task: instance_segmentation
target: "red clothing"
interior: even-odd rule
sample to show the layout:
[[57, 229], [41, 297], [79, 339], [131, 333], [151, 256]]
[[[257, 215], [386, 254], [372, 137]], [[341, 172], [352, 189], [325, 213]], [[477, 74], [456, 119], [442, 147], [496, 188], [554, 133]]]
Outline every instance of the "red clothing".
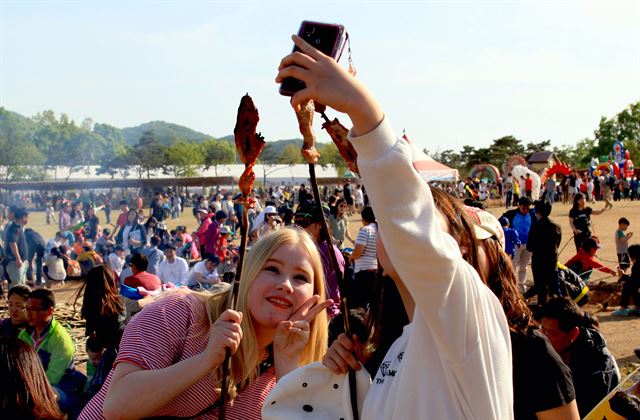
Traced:
[[[210, 326], [205, 305], [202, 299], [193, 294], [173, 293], [146, 306], [144, 310], [135, 316], [127, 326], [120, 345], [120, 350], [114, 364], [114, 368], [120, 363], [128, 363], [146, 370], [166, 368], [178, 362], [192, 357], [204, 351], [208, 343]], [[173, 416], [184, 417], [193, 416], [212, 404], [217, 398], [215, 391], [216, 387], [212, 375], [208, 374], [154, 412], [152, 416]], [[239, 391], [233, 405], [226, 406], [226, 418], [230, 420], [260, 419], [263, 403], [275, 384], [275, 369], [270, 367], [249, 386]], [[109, 374], [102, 388], [87, 404], [80, 415], [79, 419], [103, 419], [102, 407], [114, 373], [113, 369]], [[215, 409], [199, 418], [217, 419], [219, 409]]]
[[215, 255], [217, 243], [220, 236], [219, 234], [220, 230], [220, 225], [216, 220], [211, 223], [208, 228], [206, 232], [205, 247], [205, 253]]
[[128, 216], [127, 218], [128, 212], [122, 212], [118, 217], [117, 221], [117, 225], [121, 227], [119, 228], [123, 228], [127, 222], [128, 220]]
[[215, 249], [215, 255], [221, 260], [219, 261], [224, 261], [226, 257], [227, 251], [227, 240], [226, 236], [225, 236], [220, 235], [218, 240], [217, 245]]
[[201, 223], [198, 229], [195, 234], [197, 238], [199, 246], [205, 246], [206, 242], [206, 237], [207, 231], [212, 222], [210, 218], [211, 217], [206, 217]]
[[525, 191], [532, 191], [533, 189], [533, 179], [529, 177], [525, 181]]
[[151, 291], [160, 290], [161, 288], [161, 280], [155, 275], [144, 271], [132, 275], [128, 277], [124, 280], [124, 284], [131, 287], [135, 288], [139, 287], [143, 287], [147, 290]]
[[609, 274], [616, 275], [616, 272], [608, 267], [605, 266], [596, 260], [587, 252], [582, 249], [580, 249], [577, 254], [564, 264], [566, 266], [570, 268], [578, 264], [582, 267], [582, 272], [588, 271], [594, 269], [596, 269]]

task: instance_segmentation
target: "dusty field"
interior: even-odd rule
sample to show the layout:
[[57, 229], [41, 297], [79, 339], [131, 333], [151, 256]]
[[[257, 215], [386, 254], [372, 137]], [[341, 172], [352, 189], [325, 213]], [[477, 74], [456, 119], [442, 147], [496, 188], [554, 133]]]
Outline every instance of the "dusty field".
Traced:
[[[611, 308], [603, 309], [601, 305], [587, 305], [588, 309], [597, 314], [601, 322], [601, 329], [614, 355], [623, 369], [629, 369], [631, 364], [639, 361], [633, 353], [633, 349], [640, 346], [640, 317], [621, 318], [611, 316]], [[630, 231], [636, 232], [630, 243], [640, 243], [640, 201], [633, 202], [616, 202], [614, 208], [601, 215], [592, 217], [592, 225], [603, 246], [598, 255], [603, 263], [615, 269], [617, 262], [613, 235], [617, 227], [617, 220], [623, 216], [631, 221]], [[79, 284], [69, 283], [64, 287], [55, 290], [59, 308], [59, 318], [71, 328], [71, 332], [75, 339], [78, 353], [78, 361], [83, 369], [86, 358], [84, 347], [84, 330], [77, 314], [72, 318], [73, 309], [72, 305]], [[569, 205], [555, 204], [550, 218], [561, 225], [563, 232], [562, 251], [560, 257], [561, 262], [568, 260], [575, 252], [568, 221]], [[53, 236], [56, 230], [56, 225], [45, 225], [44, 213], [31, 213], [29, 226], [42, 233], [46, 240]], [[169, 230], [178, 225], [186, 225], [190, 231], [198, 228], [189, 207], [181, 218], [168, 221]], [[355, 238], [361, 223], [358, 215], [352, 215], [350, 226], [351, 235]], [[609, 277], [606, 273], [595, 272], [592, 276], [592, 281], [616, 282], [617, 278]], [[500, 216], [504, 210], [503, 208], [490, 208], [493, 214]], [[6, 302], [1, 302], [0, 314], [6, 309]], [[595, 209], [603, 208], [601, 202], [591, 206]], [[112, 219], [116, 220], [118, 212], [113, 212]], [[104, 220], [104, 214], [100, 212], [99, 217]], [[529, 270], [528, 277], [531, 282], [531, 274]], [[612, 305], [618, 305], [615, 299]]]

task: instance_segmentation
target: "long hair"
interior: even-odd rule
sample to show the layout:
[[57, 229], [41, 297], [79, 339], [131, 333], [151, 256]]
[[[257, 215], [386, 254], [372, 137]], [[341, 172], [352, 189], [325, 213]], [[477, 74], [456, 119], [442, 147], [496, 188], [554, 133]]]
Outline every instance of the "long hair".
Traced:
[[0, 337], [0, 387], [0, 411], [4, 418], [39, 419], [56, 420], [65, 418], [59, 409], [55, 394], [48, 381], [37, 354], [28, 344], [14, 337]]
[[585, 196], [581, 193], [576, 193], [574, 196], [573, 201], [572, 210], [575, 209], [577, 210], [579, 207], [579, 200]]
[[[517, 280], [510, 259], [501, 247], [497, 239], [492, 238], [485, 240], [483, 244], [476, 238], [472, 222], [466, 218], [466, 213], [454, 198], [439, 188], [431, 187], [436, 206], [447, 220], [450, 233], [461, 247], [465, 247], [467, 251], [464, 255], [465, 260], [476, 269], [484, 283], [491, 289], [501, 303], [511, 330], [524, 333], [529, 326], [535, 325], [532, 314], [526, 303], [517, 288]], [[483, 278], [477, 255], [477, 246], [484, 246], [490, 271], [488, 278]]]
[[[229, 396], [234, 399], [236, 392], [235, 383], [239, 383], [241, 389], [250, 385], [259, 375], [258, 367], [262, 361], [262, 354], [258, 344], [248, 300], [248, 292], [259, 273], [263, 270], [264, 266], [273, 253], [283, 245], [292, 245], [304, 249], [308, 252], [313, 274], [314, 294], [320, 295], [320, 301], [325, 300], [325, 283], [322, 263], [318, 249], [315, 243], [304, 230], [292, 228], [285, 228], [272, 232], [259, 239], [247, 254], [242, 270], [242, 275], [238, 292], [237, 309], [244, 314], [241, 325], [243, 336], [239, 348], [232, 358], [232, 368], [230, 374]], [[308, 342], [302, 354], [301, 364], [309, 364], [321, 360], [327, 350], [328, 336], [328, 320], [325, 310], [310, 322], [310, 333]], [[210, 322], [213, 323], [227, 307], [228, 299], [231, 287], [224, 287], [222, 291], [213, 295], [204, 293], [198, 295], [205, 297]], [[214, 373], [217, 382], [222, 381], [221, 367]]]
[[[510, 329], [515, 332], [522, 333], [526, 333], [527, 329], [535, 325], [535, 322], [531, 311], [517, 287], [517, 279], [510, 258], [505, 252], [496, 238], [492, 237], [483, 242], [485, 253], [487, 257], [487, 262], [491, 270], [487, 279], [483, 279], [487, 285], [496, 296], [501, 304], [506, 316]], [[482, 272], [477, 268], [478, 272]]]
[[81, 311], [81, 317], [86, 320], [96, 320], [99, 318], [117, 316], [123, 312], [124, 307], [119, 295], [118, 283], [112, 271], [103, 264], [92, 267], [86, 277], [84, 283], [79, 290], [76, 296], [76, 302], [83, 291], [84, 294]]
[[343, 198], [338, 198], [335, 202], [335, 203], [330, 209], [331, 214], [336, 218], [338, 218], [339, 210], [339, 206], [342, 204], [347, 204], [346, 200]]
[[461, 206], [462, 205], [450, 195], [440, 188], [429, 185], [435, 204], [437, 208], [445, 218], [449, 229], [449, 233], [454, 239], [458, 243], [459, 247], [465, 249], [463, 253], [463, 258], [477, 270], [479, 266], [477, 250], [478, 243], [473, 226], [473, 224]]

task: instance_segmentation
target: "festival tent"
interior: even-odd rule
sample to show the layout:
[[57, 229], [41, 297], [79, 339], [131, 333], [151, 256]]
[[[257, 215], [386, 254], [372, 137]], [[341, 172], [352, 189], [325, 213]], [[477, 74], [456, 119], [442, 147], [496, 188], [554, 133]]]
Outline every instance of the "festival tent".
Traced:
[[413, 148], [413, 166], [419, 173], [426, 182], [456, 182], [459, 176], [457, 168], [456, 170], [434, 160], [418, 148], [415, 144], [411, 142], [405, 134], [401, 137]]

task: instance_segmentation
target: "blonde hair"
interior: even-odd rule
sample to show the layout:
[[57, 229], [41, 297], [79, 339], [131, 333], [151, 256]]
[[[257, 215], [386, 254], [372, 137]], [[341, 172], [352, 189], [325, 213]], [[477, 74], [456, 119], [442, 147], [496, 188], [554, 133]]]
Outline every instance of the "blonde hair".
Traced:
[[[253, 282], [273, 253], [283, 245], [292, 245], [304, 249], [308, 252], [310, 264], [313, 271], [313, 293], [320, 296], [320, 301], [325, 300], [325, 285], [323, 267], [319, 252], [315, 243], [304, 230], [291, 228], [285, 228], [272, 232], [259, 239], [247, 254], [242, 270], [237, 300], [237, 310], [243, 313], [243, 318], [241, 324], [243, 335], [239, 348], [232, 358], [232, 368], [229, 375], [229, 395], [231, 399], [235, 398], [237, 385], [239, 389], [249, 386], [259, 375], [259, 366], [262, 361], [263, 353], [259, 348], [256, 333], [251, 320], [251, 310], [248, 304], [248, 292]], [[305, 365], [321, 360], [327, 350], [328, 336], [328, 320], [326, 311], [323, 311], [311, 321], [309, 338], [301, 358], [301, 364]], [[211, 295], [210, 293], [198, 294], [204, 297], [210, 322], [214, 322], [228, 306], [228, 298], [232, 287], [221, 287], [219, 291]], [[222, 372], [222, 367], [215, 369], [214, 376], [217, 386], [221, 388]]]

